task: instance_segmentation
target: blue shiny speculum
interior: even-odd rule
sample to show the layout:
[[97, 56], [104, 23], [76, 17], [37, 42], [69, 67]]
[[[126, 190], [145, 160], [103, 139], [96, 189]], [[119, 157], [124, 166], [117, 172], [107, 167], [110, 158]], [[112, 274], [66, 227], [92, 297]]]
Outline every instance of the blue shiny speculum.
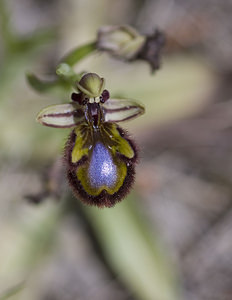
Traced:
[[101, 143], [99, 142], [94, 146], [89, 166], [89, 171], [88, 173], [91, 186], [98, 188], [105, 186], [110, 188], [111, 187], [115, 184], [117, 177], [117, 169], [114, 163], [111, 155], [108, 149]]

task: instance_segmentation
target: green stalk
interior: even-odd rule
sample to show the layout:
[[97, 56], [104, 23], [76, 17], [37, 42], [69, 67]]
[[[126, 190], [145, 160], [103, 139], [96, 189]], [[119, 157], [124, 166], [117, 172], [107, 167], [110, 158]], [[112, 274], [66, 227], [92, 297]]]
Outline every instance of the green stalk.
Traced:
[[64, 63], [70, 65], [68, 66], [73, 66], [79, 62], [82, 59], [96, 50], [96, 43], [95, 41], [78, 47], [74, 49], [70, 52], [62, 59], [61, 58], [61, 63]]

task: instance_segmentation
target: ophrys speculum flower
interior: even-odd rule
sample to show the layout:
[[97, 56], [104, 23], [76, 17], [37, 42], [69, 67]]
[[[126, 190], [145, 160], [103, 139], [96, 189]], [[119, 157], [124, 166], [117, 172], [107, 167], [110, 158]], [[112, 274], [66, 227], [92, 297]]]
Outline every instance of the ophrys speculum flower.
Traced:
[[49, 106], [41, 111], [37, 117], [38, 122], [47, 126], [59, 128], [69, 128], [74, 127], [66, 144], [64, 158], [67, 169], [67, 177], [75, 195], [85, 203], [102, 207], [112, 207], [117, 202], [121, 201], [125, 195], [129, 192], [134, 180], [135, 170], [135, 166], [137, 159], [137, 152], [135, 144], [129, 137], [126, 131], [117, 125], [117, 123], [134, 118], [144, 113], [144, 107], [135, 101], [127, 99], [111, 99], [108, 91], [104, 89], [105, 83], [104, 79], [93, 73], [89, 73], [84, 75], [77, 84], [77, 89], [78, 93], [72, 93], [72, 103]]

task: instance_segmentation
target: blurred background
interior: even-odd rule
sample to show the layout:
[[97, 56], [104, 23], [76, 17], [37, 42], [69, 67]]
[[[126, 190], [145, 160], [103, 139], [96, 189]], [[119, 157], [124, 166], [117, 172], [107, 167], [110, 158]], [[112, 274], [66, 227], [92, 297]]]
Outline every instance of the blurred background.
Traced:
[[[232, 162], [231, 158], [232, 138], [232, 58], [232, 2], [228, 0], [188, 0], [145, 0], [101, 0], [95, 1], [85, 0], [19, 0], [0, 0], [0, 215], [0, 299], [37, 300], [110, 300], [232, 300], [232, 294]], [[142, 33], [150, 34], [157, 28], [165, 33], [166, 39], [161, 68], [153, 76], [146, 62], [125, 63], [100, 53], [90, 56], [78, 65], [77, 71], [85, 70], [97, 73], [106, 79], [106, 85], [111, 94], [140, 100], [146, 107], [146, 114], [136, 120], [123, 124], [135, 138], [141, 150], [134, 191], [125, 200], [114, 208], [101, 210], [84, 206], [72, 196], [66, 182], [59, 157], [70, 130], [42, 127], [34, 121], [39, 110], [47, 105], [68, 101], [71, 94], [55, 90], [47, 94], [36, 93], [26, 81], [25, 74], [30, 71], [44, 78], [51, 76], [60, 58], [72, 48], [94, 40], [99, 26], [129, 23]], [[44, 186], [49, 185], [56, 196], [43, 193]], [[37, 199], [27, 195], [41, 195], [42, 202]]]

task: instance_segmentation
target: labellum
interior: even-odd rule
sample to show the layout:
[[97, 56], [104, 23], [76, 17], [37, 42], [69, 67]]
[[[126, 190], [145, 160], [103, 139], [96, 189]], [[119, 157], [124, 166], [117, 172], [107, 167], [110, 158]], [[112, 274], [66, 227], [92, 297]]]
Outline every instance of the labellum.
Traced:
[[144, 107], [133, 100], [125, 99], [111, 99], [108, 91], [104, 89], [105, 81], [94, 73], [86, 73], [77, 84], [77, 89], [78, 93], [72, 93], [72, 103], [49, 106], [41, 111], [37, 117], [37, 121], [43, 125], [58, 128], [73, 128], [65, 147], [64, 159], [67, 170], [67, 177], [70, 185], [75, 195], [85, 203], [91, 205], [95, 205], [99, 207], [111, 207], [123, 199], [130, 190], [134, 180], [135, 170], [135, 166], [137, 159], [137, 150], [135, 144], [129, 137], [126, 131], [117, 125], [117, 123], [134, 118], [144, 113]]

